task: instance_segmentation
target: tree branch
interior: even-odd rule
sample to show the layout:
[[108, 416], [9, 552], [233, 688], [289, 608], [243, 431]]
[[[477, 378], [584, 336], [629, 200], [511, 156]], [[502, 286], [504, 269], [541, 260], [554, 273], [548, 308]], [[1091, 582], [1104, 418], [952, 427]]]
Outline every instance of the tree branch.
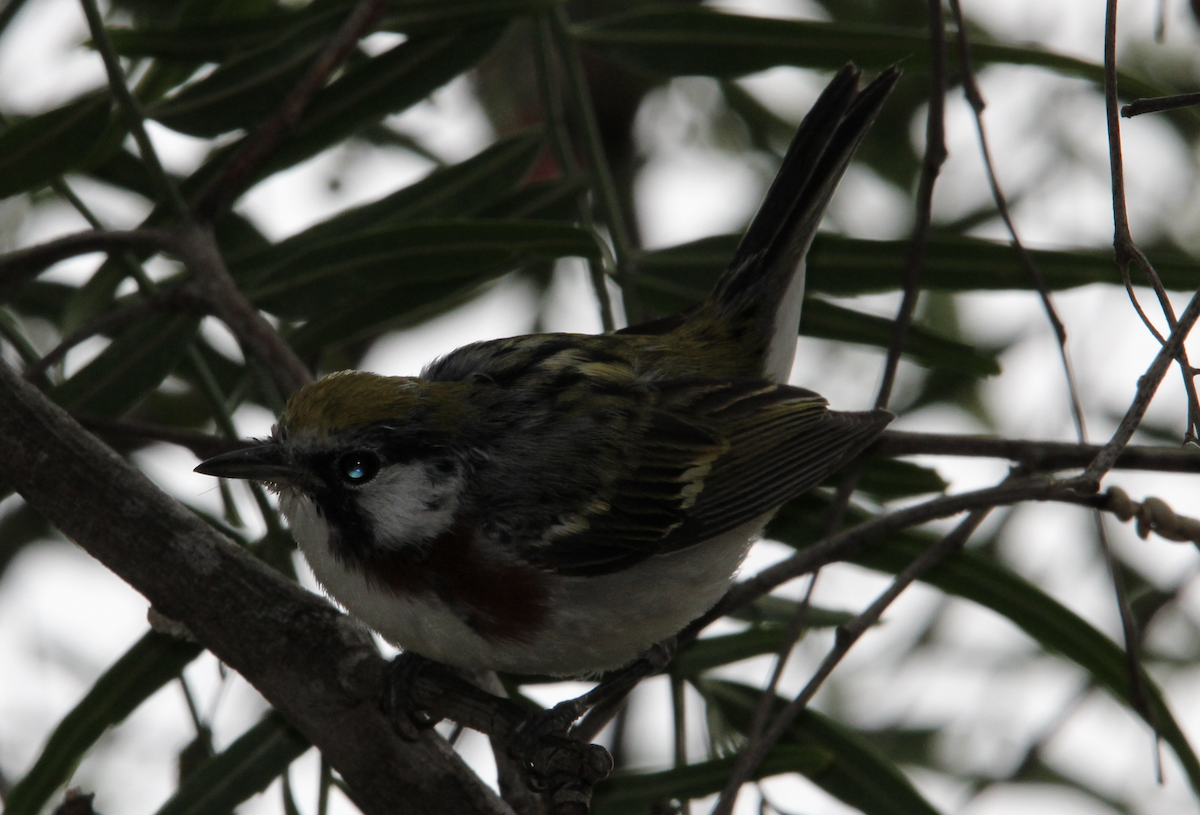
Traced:
[[906, 336], [914, 314], [920, 292], [920, 274], [924, 264], [932, 220], [932, 200], [935, 183], [947, 155], [944, 135], [945, 73], [944, 21], [943, 23], [941, 0], [928, 0], [928, 20], [931, 56], [931, 83], [926, 126], [926, 146], [918, 185], [916, 205], [916, 218], [905, 271], [903, 296], [893, 328], [882, 379], [875, 403], [875, 408], [886, 408], [889, 402]]
[[1183, 343], [1200, 314], [1200, 291], [1197, 291], [1182, 314], [1148, 370], [1139, 379], [1135, 398], [1114, 435], [1088, 466], [1080, 481], [1080, 488], [1097, 491], [1101, 479], [1112, 467], [1141, 421], [1157, 389], [1173, 360], [1179, 356]]
[[885, 609], [913, 582], [950, 556], [959, 551], [991, 509], [981, 508], [972, 512], [953, 530], [896, 575], [889, 587], [865, 610], [849, 622], [837, 627], [834, 645], [804, 688], [775, 718], [768, 729], [747, 745], [740, 756], [711, 815], [731, 815], [740, 787], [746, 782], [793, 721], [807, 706], [819, 688], [866, 630], [877, 623]]
[[303, 735], [319, 747], [350, 785], [358, 806], [367, 814], [406, 811], [429, 813], [505, 813], [507, 808], [438, 736], [428, 735], [410, 743], [398, 738], [376, 704], [384, 665], [371, 643], [349, 619], [312, 594], [288, 582], [218, 534], [162, 492], [142, 474], [94, 438], [5, 365], [0, 365], [0, 471], [30, 504], [88, 552], [147, 597], [159, 612], [186, 625], [214, 654], [249, 680]]
[[254, 357], [261, 362], [285, 397], [312, 381], [312, 374], [292, 349], [267, 320], [244, 297], [226, 267], [210, 228], [191, 219], [176, 226], [178, 253], [193, 276], [194, 290], [214, 316], [223, 321], [237, 339], [247, 357]]
[[[1104, 449], [1101, 445], [1000, 438], [970, 435], [932, 434], [888, 430], [865, 452], [870, 455], [883, 456], [936, 455], [997, 458], [1007, 459], [1020, 464], [1030, 471], [1053, 471], [1087, 466]], [[1200, 472], [1200, 453], [1190, 448], [1177, 448], [1154, 446], [1129, 446], [1122, 449], [1113, 462], [1113, 468], [1188, 473]]]
[[91, 231], [72, 234], [35, 246], [11, 252], [0, 258], [0, 302], [7, 301], [27, 282], [54, 264], [72, 257], [97, 252], [114, 253], [126, 251], [152, 252], [173, 251], [173, 241], [170, 232], [154, 229], [138, 229], [130, 231]]

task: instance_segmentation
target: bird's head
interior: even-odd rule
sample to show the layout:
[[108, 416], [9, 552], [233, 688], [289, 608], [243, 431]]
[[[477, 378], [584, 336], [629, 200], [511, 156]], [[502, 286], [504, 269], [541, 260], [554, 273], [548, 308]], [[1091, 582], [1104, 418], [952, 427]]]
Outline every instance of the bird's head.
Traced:
[[356, 546], [398, 546], [430, 539], [450, 524], [464, 480], [465, 455], [460, 442], [469, 405], [460, 383], [433, 383], [415, 378], [381, 376], [364, 372], [348, 371], [330, 375], [293, 394], [271, 437], [246, 448], [212, 457], [195, 468], [201, 474], [263, 482], [280, 494], [289, 517], [301, 509], [310, 510], [342, 538], [353, 539]]

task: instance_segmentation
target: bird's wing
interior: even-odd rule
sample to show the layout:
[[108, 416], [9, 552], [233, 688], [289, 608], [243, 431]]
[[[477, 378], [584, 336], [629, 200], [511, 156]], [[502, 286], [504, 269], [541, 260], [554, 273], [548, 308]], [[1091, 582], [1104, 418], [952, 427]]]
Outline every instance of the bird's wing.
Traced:
[[720, 380], [692, 378], [657, 384], [657, 398], [635, 440], [629, 445], [630, 461], [626, 472], [610, 487], [606, 503], [585, 516], [584, 527], [547, 540], [534, 557], [544, 567], [567, 575], [593, 575], [619, 571], [655, 554], [682, 549], [734, 529], [768, 513], [814, 485], [868, 445], [893, 417], [885, 411], [846, 413], [829, 411], [825, 399], [809, 391], [755, 379]]

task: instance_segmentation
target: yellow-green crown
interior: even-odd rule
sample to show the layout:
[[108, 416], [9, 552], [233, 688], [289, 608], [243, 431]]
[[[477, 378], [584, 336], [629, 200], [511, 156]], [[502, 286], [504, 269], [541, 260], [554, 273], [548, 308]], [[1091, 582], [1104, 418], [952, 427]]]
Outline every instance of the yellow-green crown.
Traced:
[[281, 425], [288, 433], [326, 437], [360, 427], [391, 420], [405, 420], [428, 405], [428, 382], [412, 377], [387, 377], [367, 372], [348, 370], [334, 373], [306, 386], [291, 396], [281, 419]]

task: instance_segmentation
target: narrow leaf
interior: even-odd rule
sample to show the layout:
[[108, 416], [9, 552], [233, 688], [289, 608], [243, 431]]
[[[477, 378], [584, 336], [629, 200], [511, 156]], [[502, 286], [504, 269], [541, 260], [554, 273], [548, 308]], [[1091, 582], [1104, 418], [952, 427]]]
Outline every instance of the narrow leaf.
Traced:
[[[838, 296], [846, 296], [901, 290], [909, 242], [905, 240], [889, 241], [861, 240], [824, 233], [817, 235], [807, 258], [808, 290]], [[1010, 245], [984, 239], [935, 232], [931, 237], [921, 281], [922, 288], [954, 292], [981, 290], [1034, 290]], [[642, 254], [638, 262], [639, 271], [649, 279], [647, 285], [679, 296], [707, 291], [730, 259], [741, 235], [722, 235]], [[1112, 259], [1112, 250], [1033, 250], [1032, 255], [1051, 290], [1062, 290], [1095, 283], [1122, 285], [1120, 274]], [[1168, 290], [1193, 290], [1200, 287], [1200, 262], [1176, 250], [1161, 248], [1150, 251], [1151, 260]]]
[[[591, 811], [597, 815], [651, 815], [655, 804], [672, 799], [685, 801], [719, 792], [732, 771], [737, 757], [728, 756], [659, 772], [618, 772], [596, 785]], [[789, 773], [799, 773], [809, 776], [822, 772], [835, 758], [826, 750], [809, 746], [781, 745], [768, 752], [752, 777], [756, 780]]]
[[106, 93], [94, 93], [47, 112], [21, 121], [0, 134], [0, 198], [36, 190], [62, 174], [76, 167], [88, 156], [90, 147], [95, 145], [108, 124], [110, 111], [110, 99]]
[[[727, 247], [731, 255], [737, 239], [733, 236], [723, 236], [684, 246], [647, 254], [639, 265], [639, 291], [646, 306], [657, 313], [666, 314], [683, 310], [706, 296], [724, 269], [730, 256], [723, 253]], [[886, 348], [890, 345], [893, 320], [856, 311], [809, 296], [803, 306], [800, 328], [800, 335], [845, 342], [854, 342]], [[996, 357], [962, 342], [943, 337], [917, 324], [908, 329], [904, 350], [907, 357], [923, 365], [976, 376], [989, 376], [1001, 372]], [[815, 241], [808, 268], [809, 290], [820, 289], [820, 268], [814, 256], [818, 248]], [[821, 236], [818, 240], [825, 241], [833, 236]]]
[[49, 395], [64, 408], [108, 416], [119, 414], [160, 383], [174, 367], [197, 332], [199, 320], [192, 315], [158, 315], [147, 319], [119, 335], [102, 353], [67, 380], [52, 389]]
[[67, 782], [82, 757], [109, 727], [119, 723], [143, 702], [169, 681], [179, 675], [183, 668], [203, 651], [201, 646], [150, 631], [103, 674], [88, 693], [57, 726], [31, 770], [11, 789], [5, 802], [7, 815], [36, 815], [56, 791]]
[[[876, 457], [868, 459], [863, 467], [856, 489], [869, 495], [879, 501], [890, 501], [907, 497], [943, 492], [949, 485], [934, 469], [903, 460]], [[826, 482], [828, 486], [835, 486], [841, 475], [837, 473]]]
[[540, 132], [530, 131], [501, 140], [471, 158], [454, 165], [435, 170], [421, 180], [376, 201], [350, 209], [259, 252], [229, 259], [231, 264], [239, 267], [268, 266], [297, 256], [325, 242], [355, 233], [416, 220], [456, 217], [471, 217], [509, 192], [529, 170], [542, 143]]
[[[736, 77], [783, 65], [837, 70], [850, 61], [868, 70], [879, 70], [899, 62], [910, 68], [927, 69], [930, 63], [929, 34], [921, 29], [863, 25], [843, 22], [832, 23], [727, 14], [700, 7], [662, 4], [644, 7], [575, 27], [574, 34], [581, 42], [615, 60], [656, 74]], [[972, 43], [972, 56], [977, 66], [997, 62], [1038, 66], [1103, 83], [1103, 66], [1030, 46], [995, 45], [975, 38]], [[1171, 92], [1136, 75], [1121, 72], [1119, 85], [1124, 95], [1159, 96]], [[952, 70], [957, 70], [958, 53], [952, 38], [947, 43], [947, 58]]]
[[[811, 296], [805, 301], [801, 322], [801, 335], [837, 341], [867, 344], [885, 348], [890, 345], [893, 329], [893, 320], [848, 309]], [[908, 329], [903, 349], [905, 354], [923, 365], [976, 376], [989, 376], [1001, 373], [997, 359], [965, 343], [943, 337], [918, 325], [911, 325]]]
[[[1076, 663], [1112, 694], [1136, 712], [1131, 697], [1123, 650], [1108, 637], [1013, 571], [969, 549], [953, 556], [925, 575], [922, 581], [991, 609], [1016, 625], [1043, 647]], [[772, 538], [801, 549], [818, 539], [827, 502], [811, 493], [786, 504], [768, 527], [767, 534]], [[899, 572], [937, 539], [927, 532], [907, 530], [870, 547], [851, 560], [857, 564], [892, 573]], [[1194, 789], [1200, 791], [1200, 763], [1152, 678], [1144, 674], [1144, 684], [1161, 736], [1172, 746], [1184, 767]], [[850, 523], [869, 518], [864, 510], [851, 506], [846, 517]]]
[[185, 87], [177, 94], [151, 107], [148, 116], [169, 128], [188, 135], [211, 138], [238, 129], [251, 129], [269, 116], [307, 68], [312, 59], [323, 47], [328, 27], [309, 25], [259, 48], [231, 58], [203, 79]]
[[[174, 28], [152, 27], [109, 29], [109, 36], [118, 52], [128, 56], [145, 56], [204, 62], [222, 62], [237, 53], [255, 49], [314, 24], [329, 32], [335, 29], [337, 19], [347, 13], [354, 4], [348, 0], [332, 3], [315, 3], [296, 11], [270, 14], [254, 18], [190, 24]], [[390, 3], [376, 29], [418, 36], [440, 34], [455, 29], [497, 25], [515, 16], [535, 13], [555, 5], [559, 0], [405, 0]]]
[[[317, 94], [292, 135], [241, 185], [244, 189], [277, 172], [307, 159], [389, 114], [401, 111], [424, 98], [478, 61], [496, 42], [502, 30], [494, 27], [467, 30], [430, 38], [412, 38], [382, 54], [352, 68]], [[209, 183], [244, 141], [239, 140], [213, 152], [205, 163], [183, 186], [186, 194], [193, 194]]]
[[428, 221], [363, 232], [329, 240], [297, 257], [256, 256], [231, 265], [231, 271], [253, 303], [289, 320], [312, 318], [361, 301], [361, 297], [404, 286], [440, 285], [457, 280], [477, 279], [536, 260], [568, 256], [597, 257], [600, 250], [593, 235], [581, 228], [552, 222], [510, 221]]
[[235, 807], [263, 790], [310, 747], [310, 743], [275, 711], [271, 711], [256, 725], [241, 736], [224, 751], [195, 768], [171, 798], [157, 811], [157, 815], [226, 815]]
[[[784, 733], [780, 743], [819, 749], [833, 755], [833, 760], [814, 772], [804, 774], [828, 793], [867, 815], [938, 815], [938, 811], [922, 796], [898, 768], [859, 736], [840, 724], [812, 710], [806, 710], [800, 713]], [[696, 683], [710, 705], [717, 709], [726, 722], [742, 733], [747, 730], [762, 690], [728, 681], [702, 680]], [[778, 715], [788, 700], [778, 696], [774, 702], [774, 715]]]

